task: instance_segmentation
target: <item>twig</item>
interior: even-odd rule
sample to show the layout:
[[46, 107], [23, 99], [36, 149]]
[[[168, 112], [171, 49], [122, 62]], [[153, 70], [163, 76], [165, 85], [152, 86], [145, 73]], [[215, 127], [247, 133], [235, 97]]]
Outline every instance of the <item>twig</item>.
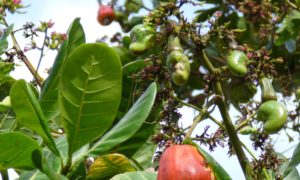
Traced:
[[[244, 152], [242, 148], [242, 144], [238, 137], [234, 124], [233, 124], [230, 116], [228, 110], [227, 105], [225, 101], [223, 92], [220, 81], [218, 80], [217, 80], [214, 85], [215, 93], [219, 96], [216, 100], [216, 103], [222, 116], [225, 127], [227, 132], [229, 136], [230, 141], [237, 156], [240, 164], [245, 175], [247, 180], [248, 180], [252, 179], [251, 175], [252, 171], [252, 169], [248, 159]], [[208, 70], [211, 74], [215, 74], [216, 70], [213, 65], [212, 65], [205, 52], [203, 48], [201, 51], [197, 51], [200, 52], [201, 57], [208, 69]]]
[[[33, 66], [24, 54], [19, 45], [15, 37], [14, 32], [12, 32], [10, 33], [12, 38], [13, 42], [14, 45], [13, 45], [16, 51], [19, 56], [19, 57], [29, 70], [34, 77], [37, 82], [37, 83], [41, 88], [41, 86], [43, 82], [43, 78], [37, 73], [36, 72], [35, 68]], [[6, 27], [7, 26], [8, 28], [8, 24], [4, 18], [3, 17], [3, 21]]]
[[199, 114], [195, 117], [193, 123], [189, 129], [185, 136], [185, 140], [186, 139], [190, 138], [192, 133], [198, 124], [200, 122], [202, 122], [200, 121], [204, 119], [203, 118], [207, 112], [207, 108], [203, 108]]

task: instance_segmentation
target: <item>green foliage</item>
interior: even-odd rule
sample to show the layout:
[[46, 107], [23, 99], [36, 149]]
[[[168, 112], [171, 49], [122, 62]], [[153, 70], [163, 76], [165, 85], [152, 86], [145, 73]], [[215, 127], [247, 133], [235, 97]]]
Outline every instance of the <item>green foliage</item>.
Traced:
[[77, 47], [85, 42], [85, 37], [83, 29], [79, 21], [81, 19], [77, 18], [72, 23], [68, 31], [68, 39], [62, 45], [56, 57], [52, 68], [48, 77], [44, 83], [43, 88], [42, 86], [41, 93], [39, 99], [41, 106], [46, 117], [48, 121], [57, 122], [60, 118], [60, 113], [58, 102], [58, 91], [59, 79], [61, 75], [63, 66], [67, 58], [72, 51]]
[[106, 152], [114, 147], [119, 144], [129, 139], [142, 125], [148, 116], [153, 105], [156, 95], [156, 84], [152, 83], [149, 87], [124, 116], [115, 126], [111, 129], [97, 142], [90, 148], [87, 154], [94, 157], [98, 155]]
[[36, 168], [33, 162], [32, 157], [34, 151], [39, 151], [37, 152], [41, 153], [41, 148], [37, 142], [31, 138], [19, 132], [1, 132], [0, 135], [0, 169], [6, 169], [10, 168], [23, 169], [27, 170]]
[[121, 180], [125, 179], [132, 180], [139, 179], [152, 180], [156, 180], [157, 173], [156, 175], [156, 173], [148, 172], [141, 172], [143, 171], [139, 172], [140, 171], [136, 172], [129, 172], [117, 175], [110, 179], [113, 180]]
[[59, 155], [59, 153], [55, 146], [54, 141], [51, 135], [50, 130], [47, 124], [46, 118], [44, 116], [41, 108], [39, 104], [36, 96], [31, 85], [27, 83], [23, 80], [18, 80], [18, 81], [14, 83], [13, 87], [11, 89], [10, 95], [11, 99], [12, 107], [16, 115], [17, 121], [20, 125], [32, 130], [36, 133], [41, 136], [45, 144], [57, 155]]
[[[108, 6], [123, 33], [99, 40], [115, 44], [112, 48], [104, 43], [86, 43], [84, 31], [79, 18], [74, 19], [66, 34], [56, 34], [56, 38], [63, 37], [56, 45], [59, 49], [49, 75], [44, 82], [27, 57], [27, 47], [22, 51], [15, 34], [22, 32], [31, 43], [30, 50], [40, 51], [43, 59], [44, 48], [50, 48], [47, 33], [53, 22], [42, 22], [42, 27], [35, 27], [29, 23], [16, 30], [5, 21], [8, 12], [14, 13], [18, 9], [24, 7], [21, 2], [8, 0], [0, 11], [1, 29], [0, 48], [0, 171], [2, 178], [6, 179], [7, 168], [14, 168], [22, 179], [128, 179], [156, 179], [156, 172], [146, 172], [153, 169], [156, 171], [159, 158], [165, 147], [174, 144], [193, 143], [204, 156], [204, 161], [212, 168], [217, 179], [232, 179], [224, 169], [203, 147], [208, 147], [211, 151], [226, 145], [230, 155], [236, 154], [246, 179], [273, 179], [280, 176], [285, 179], [300, 179], [296, 168], [299, 163], [299, 144], [290, 159], [278, 154], [273, 146], [273, 138], [280, 130], [284, 131], [290, 141], [295, 141], [291, 134], [299, 134], [300, 115], [299, 93], [300, 81], [299, 46], [300, 14], [298, 1], [219, 1], [215, 0], [199, 1], [151, 0], [153, 7], [148, 7], [149, 3], [141, 0], [109, 1]], [[11, 73], [20, 62], [25, 64], [35, 78], [31, 83], [12, 78]], [[182, 106], [195, 109], [194, 121], [187, 121], [186, 116], [182, 118], [179, 110]], [[205, 120], [213, 121], [219, 128], [206, 127], [195, 132], [195, 128]], [[45, 42], [40, 46], [36, 40], [36, 32], [45, 33]], [[248, 137], [252, 146], [247, 147], [241, 141]], [[232, 117], [232, 106], [240, 113]], [[261, 92], [261, 101], [255, 99]], [[259, 150], [257, 156], [251, 150]], [[247, 152], [253, 157], [248, 159]], [[244, 134], [243, 139], [237, 134]], [[191, 10], [194, 14], [184, 11]], [[221, 116], [215, 117], [215, 112]], [[9, 44], [10, 36], [13, 41]]]
[[288, 13], [283, 20], [281, 25], [279, 29], [275, 32], [278, 34], [278, 39], [276, 39], [275, 43], [276, 45], [280, 45], [284, 43], [289, 40], [296, 40], [299, 34], [300, 26], [300, 12], [295, 10], [292, 11]]
[[120, 173], [136, 171], [136, 170], [131, 164], [129, 160], [124, 156], [120, 154], [106, 154], [108, 155], [101, 156], [96, 159], [89, 169], [87, 179], [95, 179], [99, 180], [103, 179], [104, 180], [108, 179], [112, 177], [116, 174], [120, 174]]
[[121, 97], [121, 64], [119, 58], [111, 48], [103, 44], [85, 44], [80, 46], [72, 52], [62, 70], [62, 74], [60, 80], [60, 96], [59, 101], [63, 118], [62, 123], [66, 131], [67, 137], [69, 144], [69, 156], [82, 146], [94, 140], [102, 135], [111, 125], [116, 115], [119, 105]]

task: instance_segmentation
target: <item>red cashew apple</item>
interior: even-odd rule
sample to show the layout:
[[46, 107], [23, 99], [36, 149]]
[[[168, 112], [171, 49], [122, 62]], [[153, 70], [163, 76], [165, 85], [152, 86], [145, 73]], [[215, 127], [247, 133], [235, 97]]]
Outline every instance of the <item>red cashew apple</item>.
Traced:
[[158, 176], [157, 180], [214, 180], [216, 179], [213, 172], [202, 155], [200, 153], [194, 146], [190, 145], [172, 145], [171, 147], [167, 148], [163, 154], [160, 160], [158, 172]]
[[97, 19], [100, 24], [106, 26], [104, 25], [109, 25], [115, 18], [115, 13], [112, 7], [110, 6], [104, 5], [100, 5], [99, 7]]

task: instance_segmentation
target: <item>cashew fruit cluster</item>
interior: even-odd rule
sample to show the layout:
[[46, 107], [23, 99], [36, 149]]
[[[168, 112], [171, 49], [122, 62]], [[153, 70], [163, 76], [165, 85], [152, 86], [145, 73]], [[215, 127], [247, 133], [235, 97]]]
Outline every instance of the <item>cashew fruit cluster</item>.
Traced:
[[166, 149], [162, 156], [160, 160], [158, 172], [157, 180], [214, 180], [216, 179], [213, 172], [209, 166], [204, 158], [194, 146], [190, 145], [173, 145]]
[[265, 102], [269, 100], [275, 100], [275, 101], [277, 100], [277, 96], [275, 91], [270, 80], [271, 79], [269, 79], [265, 77], [264, 77], [260, 79], [259, 82], [261, 90], [261, 98], [262, 102]]
[[241, 77], [245, 76], [247, 73], [247, 64], [249, 60], [245, 53], [242, 52], [237, 50], [235, 50], [230, 52], [227, 58], [227, 64], [229, 69], [232, 74], [236, 76]]
[[170, 36], [168, 40], [168, 54], [166, 62], [169, 71], [171, 75], [171, 77], [173, 81], [176, 85], [181, 86], [183, 85], [188, 81], [190, 73], [190, 63], [188, 58], [183, 52], [183, 50], [180, 44], [180, 39], [176, 36]]
[[129, 51], [133, 54], [136, 55], [140, 55], [145, 53], [152, 48], [155, 42], [155, 30], [151, 27], [149, 25], [143, 24], [138, 24], [131, 29], [130, 35], [131, 39], [131, 43], [129, 47]]
[[100, 24], [104, 26], [109, 25], [115, 18], [115, 13], [112, 7], [110, 6], [104, 5], [100, 5], [99, 8], [98, 12], [97, 19]]

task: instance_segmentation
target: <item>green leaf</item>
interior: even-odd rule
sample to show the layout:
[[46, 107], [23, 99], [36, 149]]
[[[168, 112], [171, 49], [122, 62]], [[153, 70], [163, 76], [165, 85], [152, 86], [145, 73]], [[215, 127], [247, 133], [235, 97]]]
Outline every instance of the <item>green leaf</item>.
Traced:
[[17, 179], [20, 180], [50, 180], [46, 175], [38, 170], [34, 170], [36, 171], [25, 171], [21, 173], [19, 178]]
[[132, 12], [136, 13], [140, 10], [143, 5], [143, 1], [141, 0], [126, 0], [125, 4], [125, 8], [127, 12]]
[[96, 143], [93, 146], [86, 154], [93, 156], [97, 156], [103, 153], [108, 151], [117, 145], [127, 140], [134, 135], [141, 126], [148, 116], [154, 103], [156, 95], [156, 83], [152, 83], [148, 88], [126, 114], [121, 120]]
[[208, 163], [212, 169], [217, 179], [227, 180], [231, 180], [232, 179], [229, 175], [219, 163], [211, 156], [204, 150], [199, 146], [198, 145], [198, 150], [202, 153]]
[[77, 47], [85, 42], [85, 36], [84, 31], [80, 23], [80, 18], [76, 18], [72, 23], [69, 28], [68, 33], [68, 38], [62, 45], [55, 59], [53, 67], [51, 69], [50, 73], [43, 86], [41, 90], [41, 94], [39, 100], [44, 113], [47, 120], [57, 122], [59, 118], [60, 114], [60, 112], [58, 102], [58, 88], [59, 80], [61, 73], [62, 67], [65, 62], [66, 59], [73, 50]]
[[129, 159], [125, 156], [121, 154], [106, 154], [108, 155], [101, 156], [95, 160], [95, 162], [90, 166], [87, 179], [91, 179], [104, 180], [108, 179], [114, 176], [114, 175], [126, 172], [132, 172], [137, 170], [131, 165], [131, 164]]
[[122, 78], [120, 59], [113, 49], [104, 44], [97, 43], [99, 44], [85, 44], [80, 46], [70, 54], [65, 65], [64, 65], [59, 87], [60, 93], [59, 101], [63, 117], [62, 122], [66, 132], [69, 145], [69, 156], [74, 152], [84, 145], [98, 138], [105, 133], [112, 123], [116, 115], [120, 103], [122, 86], [121, 78]]
[[19, 132], [4, 132], [0, 134], [0, 169], [6, 169], [10, 168], [23, 169], [27, 170], [35, 168], [34, 164], [31, 158], [32, 156], [33, 151], [38, 150], [41, 154], [41, 149], [38, 143], [32, 139]]
[[153, 172], [137, 171], [135, 172], [129, 172], [117, 175], [110, 179], [113, 180], [156, 180], [157, 176], [157, 174]]
[[213, 171], [215, 176], [218, 180], [220, 179], [225, 180], [230, 180], [232, 179], [229, 175], [219, 163], [210, 155], [197, 144], [193, 142], [192, 141], [187, 139], [182, 143], [186, 144], [190, 144], [198, 148], [198, 151], [202, 154], [209, 165]]
[[275, 44], [278, 46], [283, 44], [284, 42], [288, 40], [293, 39], [295, 40], [299, 34], [300, 28], [300, 12], [295, 10], [291, 10], [290, 13], [285, 16], [280, 27], [276, 32], [278, 34], [278, 38], [275, 40]]
[[134, 88], [132, 88], [136, 86], [136, 84], [131, 77], [132, 77], [132, 75], [136, 73], [147, 65], [144, 60], [140, 60], [132, 62], [131, 62], [122, 67], [122, 97], [120, 105], [117, 116], [118, 119], [121, 119], [126, 113], [132, 105], [133, 104], [133, 100], [132, 95], [133, 97]]
[[284, 177], [285, 177], [293, 170], [297, 167], [300, 162], [300, 142], [297, 147], [296, 147], [294, 151], [291, 159], [284, 173]]
[[136, 152], [132, 155], [131, 159], [132, 159], [136, 162], [144, 169], [146, 169], [150, 167], [152, 163], [152, 159], [155, 152], [157, 148], [157, 144], [153, 143], [151, 137], [150, 137], [147, 142], [140, 146]]
[[8, 43], [7, 38], [12, 31], [13, 29], [13, 25], [9, 25], [2, 36], [0, 38], [0, 55], [4, 53], [7, 49], [8, 47]]
[[7, 75], [14, 69], [14, 63], [0, 61], [0, 77]]
[[19, 124], [30, 129], [40, 135], [47, 146], [57, 155], [59, 155], [59, 153], [52, 138], [49, 127], [48, 126], [45, 118], [42, 111], [41, 107], [40, 107], [36, 96], [35, 93], [30, 85], [23, 80], [17, 80], [11, 89], [10, 94], [11, 101], [12, 107], [16, 115], [17, 121]]

